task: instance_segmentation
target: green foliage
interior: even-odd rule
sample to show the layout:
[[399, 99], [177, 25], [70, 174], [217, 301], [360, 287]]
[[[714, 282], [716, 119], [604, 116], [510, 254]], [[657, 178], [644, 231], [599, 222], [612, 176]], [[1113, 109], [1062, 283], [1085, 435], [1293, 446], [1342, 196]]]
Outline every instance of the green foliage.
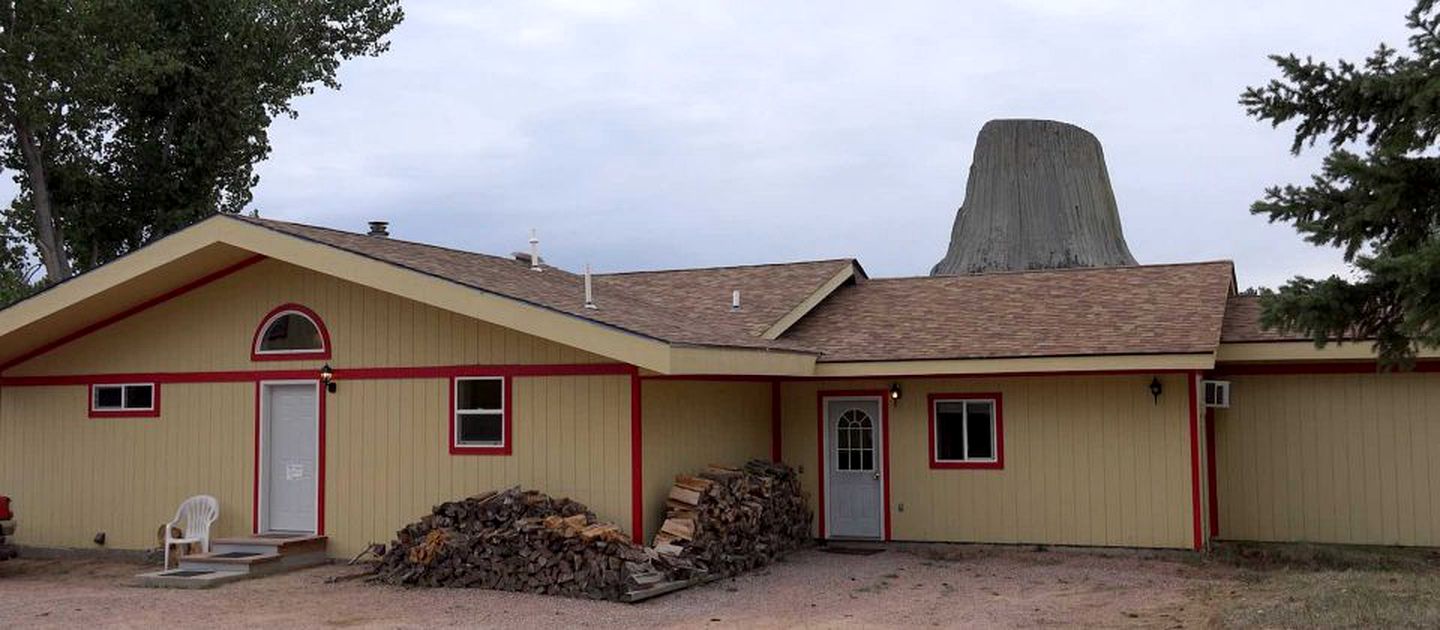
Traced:
[[39, 251], [41, 232], [37, 219], [34, 181], [10, 123], [19, 120], [32, 129], [44, 149], [43, 163], [55, 214], [68, 258], [78, 270], [89, 269], [216, 212], [240, 212], [251, 200], [251, 189], [257, 182], [253, 167], [271, 151], [266, 128], [277, 115], [295, 116], [292, 99], [313, 92], [317, 85], [339, 89], [336, 73], [342, 60], [379, 54], [389, 48], [385, 38], [404, 16], [396, 0], [0, 0], [0, 114], [9, 119], [0, 128], [0, 165], [15, 171], [22, 192], [0, 216], [0, 228]]
[[1345, 338], [1373, 338], [1384, 366], [1409, 366], [1420, 348], [1440, 347], [1440, 159], [1435, 156], [1440, 129], [1440, 18], [1432, 0], [1420, 0], [1408, 16], [1410, 52], [1404, 55], [1383, 44], [1361, 64], [1340, 60], [1333, 65], [1293, 55], [1271, 57], [1283, 75], [1264, 86], [1247, 88], [1239, 100], [1249, 114], [1274, 126], [1294, 121], [1294, 154], [1322, 140], [1330, 148], [1321, 171], [1305, 186], [1270, 187], [1251, 210], [1272, 220], [1291, 223], [1311, 243], [1342, 248], [1355, 278], [1293, 279], [1278, 290], [1264, 292], [1262, 323], [1268, 327], [1304, 332], [1320, 345]]

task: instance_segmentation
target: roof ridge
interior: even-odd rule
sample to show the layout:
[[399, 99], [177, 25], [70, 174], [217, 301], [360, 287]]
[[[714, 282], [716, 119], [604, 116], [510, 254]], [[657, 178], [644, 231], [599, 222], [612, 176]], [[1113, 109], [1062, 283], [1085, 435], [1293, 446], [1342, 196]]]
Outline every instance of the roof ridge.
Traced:
[[640, 270], [594, 273], [593, 276], [612, 276], [687, 272], [758, 268], [765, 267], [776, 267], [811, 264], [850, 262], [854, 263], [856, 259], [852, 257], [789, 261], [785, 262], [760, 263], [710, 266], [645, 270]]
[[[319, 230], [359, 238], [382, 238], [392, 242], [480, 257], [517, 264], [524, 264], [514, 258], [465, 249], [434, 244], [430, 243], [387, 236], [381, 237], [372, 237], [366, 234], [330, 227], [299, 222], [234, 215], [221, 215], [263, 225], [268, 223], [295, 226], [302, 228]], [[562, 268], [549, 265], [544, 265], [549, 269], [572, 275], [579, 275]]]
[[1065, 273], [1111, 271], [1140, 270], [1173, 267], [1189, 267], [1226, 264], [1233, 267], [1233, 261], [1228, 259], [1216, 259], [1216, 260], [1170, 263], [1166, 263], [1096, 267], [1079, 267], [996, 271], [961, 274], [953, 274], [934, 276], [926, 275], [868, 278], [868, 281], [940, 280], [944, 279], [988, 277], [996, 276], [1053, 273]]

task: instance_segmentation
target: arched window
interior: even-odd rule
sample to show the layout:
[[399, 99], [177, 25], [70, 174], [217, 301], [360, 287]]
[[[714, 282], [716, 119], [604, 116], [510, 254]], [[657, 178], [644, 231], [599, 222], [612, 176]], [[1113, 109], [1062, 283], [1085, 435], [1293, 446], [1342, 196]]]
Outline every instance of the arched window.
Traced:
[[330, 342], [328, 332], [318, 315], [311, 310], [297, 304], [285, 304], [271, 311], [263, 320], [256, 332], [252, 347], [252, 360], [281, 360], [330, 359]]

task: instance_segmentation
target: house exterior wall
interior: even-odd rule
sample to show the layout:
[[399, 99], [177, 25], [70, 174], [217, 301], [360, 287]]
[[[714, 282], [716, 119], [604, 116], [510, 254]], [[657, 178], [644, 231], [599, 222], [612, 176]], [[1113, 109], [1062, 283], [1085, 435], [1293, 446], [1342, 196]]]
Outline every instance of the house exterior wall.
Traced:
[[760, 382], [642, 379], [643, 425], [644, 537], [649, 542], [663, 521], [667, 496], [677, 474], [693, 474], [709, 464], [740, 465], [753, 458], [770, 459], [772, 438], [771, 383]]
[[1215, 410], [1219, 539], [1396, 545], [1440, 546], [1440, 448], [1440, 374], [1294, 374], [1233, 376], [1231, 408]]
[[[1152, 374], [1104, 376], [1059, 376], [786, 382], [783, 387], [782, 445], [784, 461], [803, 468], [801, 477], [819, 517], [822, 469], [817, 456], [819, 394], [835, 390], [887, 390], [893, 381], [901, 384], [903, 396], [889, 408], [889, 469], [891, 538], [895, 540], [1191, 548], [1196, 542], [1191, 430], [1187, 374], [1160, 375], [1163, 391], [1157, 403], [1148, 390]], [[976, 393], [999, 392], [1003, 400], [1004, 469], [930, 469], [927, 400], [930, 393]]]
[[[253, 520], [257, 380], [313, 374], [326, 361], [339, 373], [337, 393], [325, 394], [324, 519], [332, 556], [352, 555], [371, 542], [388, 541], [399, 527], [418, 518], [437, 502], [516, 484], [584, 501], [603, 519], [631, 525], [631, 369], [584, 352], [267, 259], [7, 370], [0, 405], [0, 491], [13, 497], [25, 520], [15, 539], [25, 545], [91, 547], [95, 532], [106, 531], [108, 547], [137, 549], [155, 547], [155, 532], [185, 497], [202, 492], [216, 496], [222, 507], [216, 535], [249, 534]], [[511, 378], [512, 452], [508, 455], [452, 455], [449, 451], [449, 378], [457, 370], [500, 371]], [[319, 313], [329, 331], [334, 353], [327, 360], [251, 361], [250, 348], [259, 321], [278, 304], [299, 303]], [[156, 418], [88, 418], [88, 374], [140, 374], [160, 382], [160, 413]]]

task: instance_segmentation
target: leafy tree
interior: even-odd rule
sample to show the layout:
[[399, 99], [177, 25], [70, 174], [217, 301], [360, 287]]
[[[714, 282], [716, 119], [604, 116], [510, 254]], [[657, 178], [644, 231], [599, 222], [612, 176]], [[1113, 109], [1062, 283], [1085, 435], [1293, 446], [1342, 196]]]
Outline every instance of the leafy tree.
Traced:
[[1410, 366], [1418, 350], [1440, 346], [1440, 159], [1435, 151], [1440, 128], [1440, 20], [1432, 0], [1419, 0], [1408, 16], [1409, 52], [1404, 55], [1383, 44], [1363, 62], [1338, 61], [1333, 65], [1291, 55], [1271, 57], [1283, 75], [1261, 87], [1247, 88], [1239, 100], [1250, 115], [1275, 125], [1295, 121], [1293, 154], [1322, 140], [1330, 149], [1321, 169], [1306, 186], [1270, 187], [1250, 211], [1292, 224], [1310, 243], [1340, 247], [1356, 278], [1295, 278], [1262, 298], [1264, 326], [1306, 333], [1320, 346], [1346, 338], [1373, 338], [1383, 366]]
[[0, 165], [13, 171], [21, 192], [0, 215], [0, 230], [34, 248], [51, 283], [105, 262], [215, 212], [240, 212], [249, 202], [257, 179], [252, 168], [271, 151], [266, 129], [276, 115], [296, 116], [290, 101], [321, 86], [339, 89], [336, 73], [342, 60], [380, 54], [389, 48], [385, 38], [404, 16], [395, 0], [0, 0]]

